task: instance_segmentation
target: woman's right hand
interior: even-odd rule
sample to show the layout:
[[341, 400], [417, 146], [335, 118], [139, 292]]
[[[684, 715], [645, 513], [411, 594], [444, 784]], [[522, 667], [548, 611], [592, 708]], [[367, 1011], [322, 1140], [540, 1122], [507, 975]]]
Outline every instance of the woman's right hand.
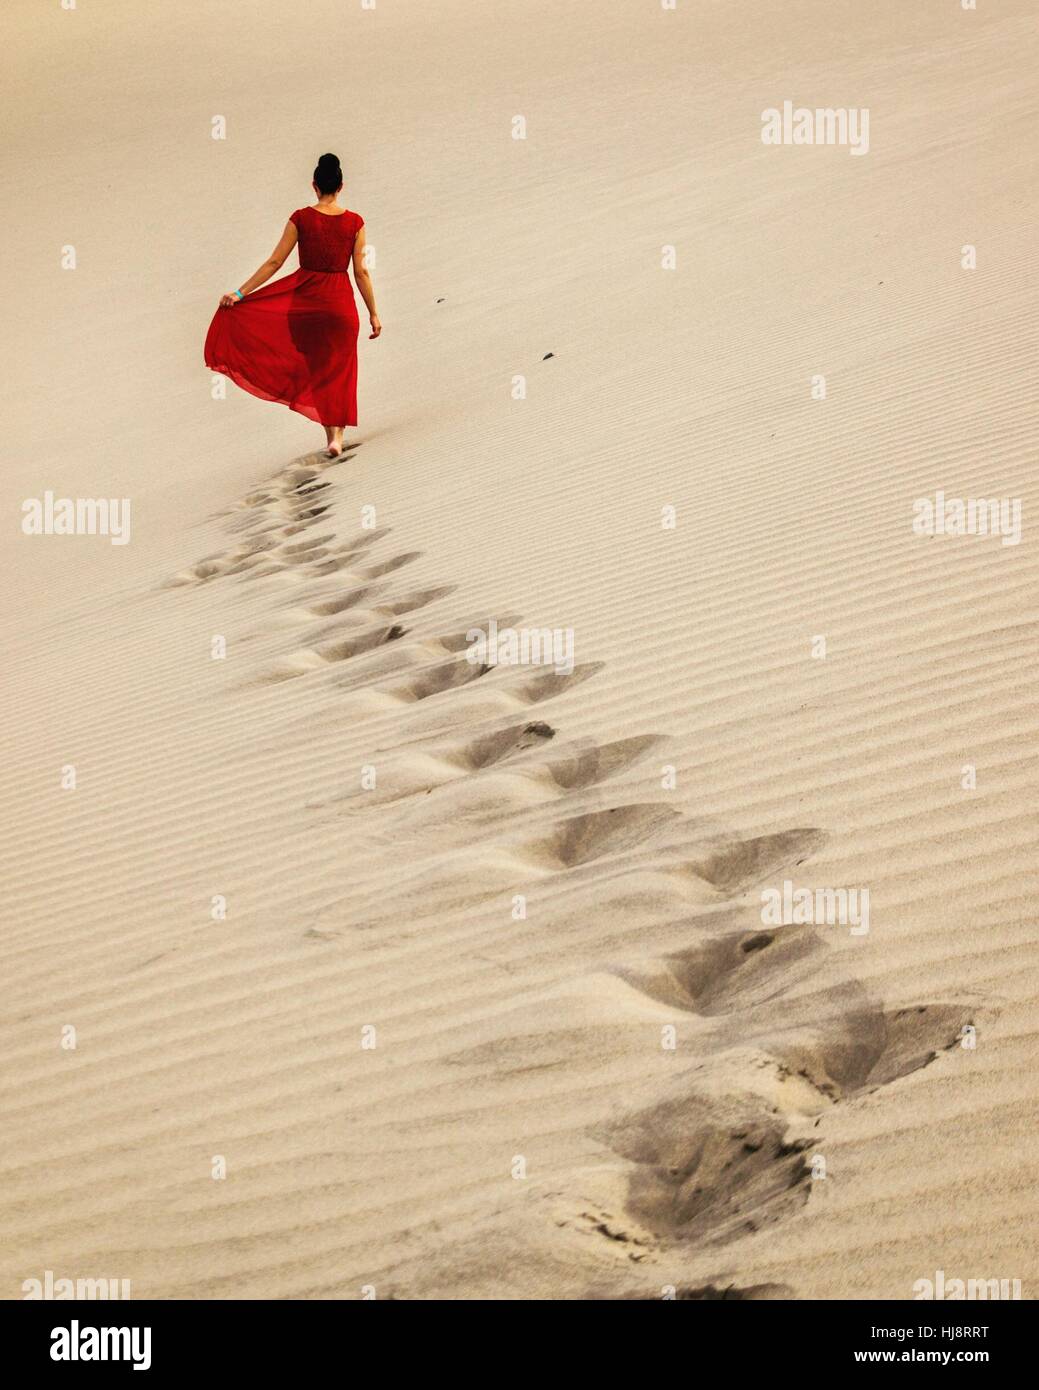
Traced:
[[240, 302], [238, 297], [234, 294], [224, 294], [220, 301], [220, 307], [231, 307]]
[[380, 337], [382, 329], [381, 323], [379, 317], [375, 314], [370, 315], [370, 325], [372, 330], [369, 336], [371, 340]]

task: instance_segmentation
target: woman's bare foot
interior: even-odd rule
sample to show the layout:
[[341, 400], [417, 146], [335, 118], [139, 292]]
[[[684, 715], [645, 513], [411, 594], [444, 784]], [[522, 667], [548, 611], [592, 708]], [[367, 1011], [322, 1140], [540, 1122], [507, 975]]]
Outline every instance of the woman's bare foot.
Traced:
[[341, 456], [343, 448], [343, 428], [325, 426], [327, 446], [325, 453], [326, 457], [333, 458]]

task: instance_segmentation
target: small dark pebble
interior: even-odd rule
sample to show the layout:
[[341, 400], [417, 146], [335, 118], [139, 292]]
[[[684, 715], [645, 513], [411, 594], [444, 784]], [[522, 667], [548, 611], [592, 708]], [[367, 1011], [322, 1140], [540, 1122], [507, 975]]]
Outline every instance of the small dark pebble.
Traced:
[[544, 361], [554, 357], [556, 355], [550, 352], [544, 356], [542, 360]]

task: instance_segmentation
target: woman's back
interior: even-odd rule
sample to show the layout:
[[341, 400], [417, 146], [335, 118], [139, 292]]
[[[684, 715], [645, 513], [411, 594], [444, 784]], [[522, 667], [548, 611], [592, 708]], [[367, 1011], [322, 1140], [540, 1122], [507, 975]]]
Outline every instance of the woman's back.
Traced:
[[320, 212], [311, 205], [294, 211], [290, 218], [297, 231], [300, 269], [325, 272], [346, 272], [349, 268], [357, 233], [364, 224], [359, 214], [348, 210], [334, 215]]

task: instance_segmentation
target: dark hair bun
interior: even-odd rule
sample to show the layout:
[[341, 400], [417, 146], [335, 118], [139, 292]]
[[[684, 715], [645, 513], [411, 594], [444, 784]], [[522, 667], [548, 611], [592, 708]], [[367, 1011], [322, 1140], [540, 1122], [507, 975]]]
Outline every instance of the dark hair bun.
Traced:
[[313, 180], [322, 193], [335, 193], [342, 184], [342, 170], [338, 156], [332, 153], [321, 154], [313, 175]]

